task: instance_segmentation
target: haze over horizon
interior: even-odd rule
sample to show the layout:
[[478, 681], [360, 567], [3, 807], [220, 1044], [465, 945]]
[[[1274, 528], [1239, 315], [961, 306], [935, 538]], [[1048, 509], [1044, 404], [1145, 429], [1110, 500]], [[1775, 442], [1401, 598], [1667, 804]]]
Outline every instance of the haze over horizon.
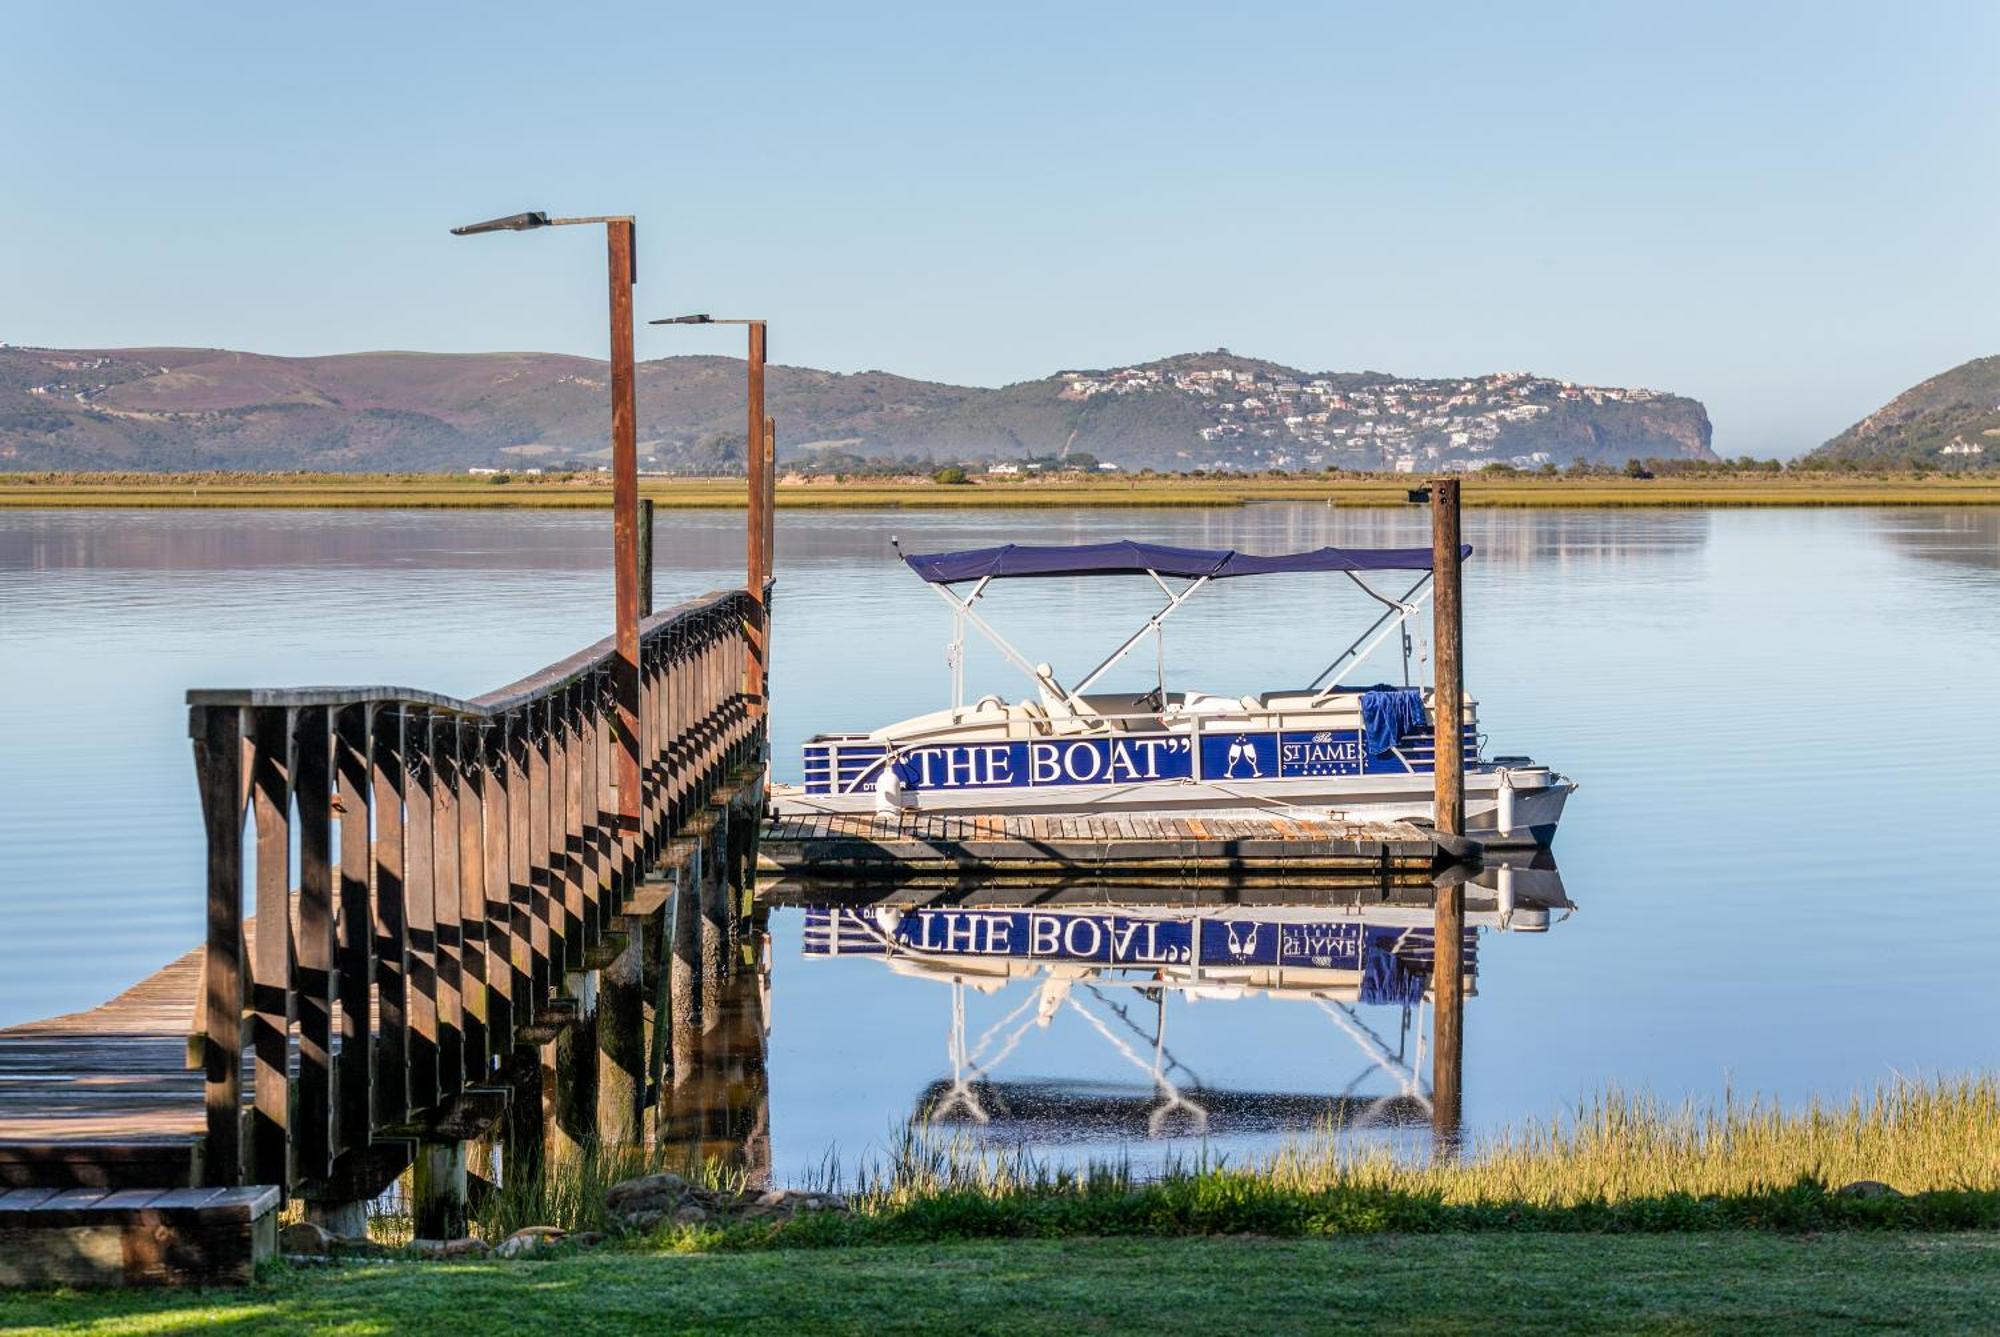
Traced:
[[[358, 4], [329, 15], [241, 6], [20, 6], [0, 55], [0, 111], [20, 133], [0, 174], [10, 201], [0, 231], [0, 340], [54, 346], [198, 345], [295, 355], [384, 349], [604, 352], [602, 242], [591, 232], [453, 239], [448, 226], [527, 208], [639, 216], [639, 318], [699, 310], [770, 317], [774, 360], [986, 386], [1219, 346], [1304, 368], [1444, 376], [1516, 368], [1593, 384], [1651, 386], [1704, 400], [1720, 454], [1793, 455], [1818, 444], [1912, 383], [1999, 347], [1996, 143], [2000, 143], [2000, 6], [1945, 0], [1909, 6], [1693, 4], [1645, 14], [1570, 4], [1407, 13], [1354, 6], [1011, 8], [1006, 15], [896, 5], [732, 13], [611, 3], [583, 18], [515, 4], [455, 12]], [[739, 351], [740, 332], [641, 330], [639, 356]]]

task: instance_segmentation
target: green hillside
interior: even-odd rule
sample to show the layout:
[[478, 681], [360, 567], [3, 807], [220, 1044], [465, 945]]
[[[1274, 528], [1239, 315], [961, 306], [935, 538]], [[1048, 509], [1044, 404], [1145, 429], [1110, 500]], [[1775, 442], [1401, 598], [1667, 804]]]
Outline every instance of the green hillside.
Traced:
[[[1070, 371], [996, 388], [956, 386], [872, 371], [846, 373], [773, 365], [767, 377], [768, 409], [779, 425], [781, 457], [817, 452], [900, 461], [1004, 461], [1082, 454], [1129, 469], [1245, 471], [1559, 465], [1579, 459], [1621, 465], [1630, 457], [1710, 459], [1708, 416], [1697, 401], [1653, 390], [1584, 386], [1524, 373], [1486, 373], [1467, 378], [1398, 378], [1383, 372], [1307, 372], [1219, 350], [1124, 367]], [[298, 359], [213, 349], [54, 350], [0, 345], [0, 470], [447, 472], [471, 468], [590, 468], [608, 459], [608, 371], [601, 361], [542, 353], [446, 355], [393, 351]], [[640, 364], [636, 397], [644, 468], [710, 475], [740, 469], [746, 432], [743, 362], [723, 357], [672, 357]]]
[[1815, 450], [1809, 458], [1834, 462], [1961, 467], [1992, 467], [2000, 462], [2000, 355], [1975, 359], [1917, 385]]

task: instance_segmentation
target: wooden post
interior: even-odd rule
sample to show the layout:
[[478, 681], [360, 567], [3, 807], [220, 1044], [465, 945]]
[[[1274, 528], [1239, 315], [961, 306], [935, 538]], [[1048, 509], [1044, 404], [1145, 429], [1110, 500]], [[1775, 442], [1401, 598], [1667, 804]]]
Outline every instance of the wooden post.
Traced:
[[413, 1230], [416, 1238], [447, 1240], [463, 1237], [467, 1229], [467, 1153], [464, 1141], [421, 1142], [413, 1166]]
[[374, 1029], [371, 1006], [375, 946], [370, 901], [373, 786], [370, 779], [370, 734], [374, 707], [356, 703], [340, 709], [335, 716], [335, 751], [336, 793], [340, 808], [339, 902], [337, 932], [340, 1053], [337, 1070], [339, 1112], [335, 1121], [341, 1152], [367, 1147], [371, 1133]]
[[[1439, 832], [1462, 838], [1464, 831], [1462, 608], [1460, 520], [1460, 482], [1454, 478], [1432, 482], [1435, 674], [1434, 750], [1435, 825]], [[1433, 1125], [1441, 1149], [1455, 1149], [1462, 1112], [1464, 878], [1444, 877], [1434, 900], [1433, 1035]]]
[[636, 1144], [641, 1136], [641, 1109], [646, 1081], [647, 1048], [644, 1021], [644, 924], [634, 923], [623, 951], [598, 973], [598, 994], [595, 1024], [597, 1080], [596, 1127], [599, 1143], [607, 1147]]
[[510, 1092], [505, 1118], [502, 1143], [503, 1175], [508, 1182], [520, 1183], [540, 1172], [544, 1164], [546, 1134], [543, 1066], [540, 1046], [528, 1043], [516, 1043], [507, 1058], [503, 1069]]
[[242, 844], [245, 783], [243, 711], [235, 706], [210, 706], [191, 709], [190, 718], [207, 846], [207, 926], [203, 998], [205, 1138], [202, 1159], [203, 1183], [218, 1187], [237, 1185], [243, 1180], [241, 1082], [244, 999], [244, 949], [242, 925], [243, 873]]
[[708, 853], [706, 840], [698, 840], [689, 858], [676, 867], [671, 905], [671, 950], [668, 965], [668, 1022], [671, 1044], [672, 1084], [680, 1087], [693, 1075], [693, 1039], [699, 1028], [703, 990], [700, 975], [700, 947], [701, 888]]
[[637, 477], [633, 323], [633, 222], [628, 218], [607, 221], [610, 312], [616, 645], [613, 661], [618, 748], [615, 776], [618, 787], [618, 813], [627, 837], [638, 832], [641, 794], [640, 685], [639, 501]]
[[639, 615], [642, 620], [652, 615], [655, 603], [654, 560], [655, 502], [649, 498], [642, 498], [639, 503], [638, 548], [639, 578], [638, 582], [639, 602]]
[[764, 576], [767, 583], [775, 571], [776, 451], [776, 436], [775, 419], [767, 417], [765, 421], [764, 443], [765, 455], [765, 505]]
[[748, 325], [748, 407], [745, 454], [748, 490], [746, 583], [751, 597], [751, 615], [746, 629], [749, 652], [742, 689], [748, 699], [752, 717], [761, 718], [764, 712], [765, 670], [765, 616], [764, 581], [769, 568], [766, 547], [770, 498], [767, 479], [768, 421], [765, 410], [766, 323], [752, 320]]
[[292, 880], [290, 815], [294, 766], [292, 710], [281, 705], [251, 710], [253, 747], [250, 779], [255, 838], [254, 902], [258, 917], [251, 955], [254, 1070], [254, 1105], [251, 1144], [253, 1182], [279, 1185], [289, 1195], [292, 1183], [290, 1033], [295, 1011], [293, 944], [290, 907]]
[[296, 1173], [306, 1181], [328, 1177], [336, 1150], [334, 1132], [334, 1063], [336, 931], [333, 866], [333, 791], [330, 714], [326, 708], [305, 707], [295, 713], [293, 786], [299, 821], [298, 920], [296, 978], [298, 1046], [293, 1138]]

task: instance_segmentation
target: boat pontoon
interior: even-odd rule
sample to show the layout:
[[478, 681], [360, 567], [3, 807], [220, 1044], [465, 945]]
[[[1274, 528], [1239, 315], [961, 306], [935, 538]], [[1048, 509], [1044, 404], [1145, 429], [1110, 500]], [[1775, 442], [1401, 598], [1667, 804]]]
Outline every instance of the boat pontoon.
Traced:
[[[902, 557], [906, 565], [953, 608], [952, 706], [867, 732], [818, 734], [804, 743], [804, 786], [778, 786], [773, 798], [781, 813], [854, 812], [883, 808], [963, 814], [1085, 813], [1122, 811], [1219, 812], [1310, 810], [1358, 821], [1433, 820], [1434, 690], [1409, 684], [1410, 639], [1401, 634], [1404, 685], [1352, 686], [1347, 679], [1429, 600], [1432, 581], [1430, 549], [1321, 549], [1273, 556], [1127, 542], [1073, 546], [1005, 546]], [[1152, 690], [1130, 694], [1092, 691], [1097, 683], [1202, 590], [1219, 579], [1314, 573], [1341, 573], [1384, 608], [1306, 687], [1243, 696], [1167, 690], [1163, 671]], [[1017, 650], [982, 616], [978, 603], [999, 580], [1122, 575], [1152, 579], [1166, 601], [1109, 655], [1070, 686]], [[1525, 755], [1483, 757], [1476, 702], [1464, 702], [1466, 834], [1494, 847], [1547, 845], [1574, 784]], [[966, 627], [976, 630], [1032, 682], [1035, 693], [1015, 703], [990, 695], [965, 703], [963, 667]], [[1388, 594], [1362, 577], [1387, 572], [1415, 573], [1413, 584]]]

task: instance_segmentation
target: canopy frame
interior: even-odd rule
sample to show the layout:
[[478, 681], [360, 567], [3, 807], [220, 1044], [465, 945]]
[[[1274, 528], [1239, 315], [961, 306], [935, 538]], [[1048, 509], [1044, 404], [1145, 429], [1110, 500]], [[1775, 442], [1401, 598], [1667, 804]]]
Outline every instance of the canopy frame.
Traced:
[[[945, 653], [952, 681], [952, 709], [955, 715], [964, 709], [964, 658], [966, 625], [970, 624], [1043, 693], [1053, 694], [1085, 718], [1095, 713], [1080, 695], [1132, 652], [1150, 633], [1155, 639], [1158, 654], [1156, 675], [1161, 701], [1164, 706], [1164, 622], [1221, 574], [1219, 569], [1184, 578], [1189, 582], [1177, 592], [1154, 566], [1141, 567], [1130, 573], [1149, 576], [1166, 597], [1166, 603], [1072, 687], [1064, 687], [1051, 669], [1046, 675], [974, 608], [991, 583], [1005, 573], [989, 572], [972, 577], [972, 589], [961, 597], [952, 587], [956, 582], [930, 578], [902, 551], [898, 539], [890, 537], [895, 553], [954, 611], [953, 635]], [[1312, 704], [1319, 706], [1335, 695], [1346, 676], [1366, 661], [1390, 634], [1402, 628], [1403, 674], [1405, 686], [1409, 684], [1411, 643], [1406, 624], [1432, 598], [1434, 572], [1426, 569], [1400, 597], [1385, 594], [1362, 579], [1355, 568], [1327, 567], [1341, 572], [1370, 598], [1383, 605], [1384, 611], [1307, 685], [1317, 693]]]

